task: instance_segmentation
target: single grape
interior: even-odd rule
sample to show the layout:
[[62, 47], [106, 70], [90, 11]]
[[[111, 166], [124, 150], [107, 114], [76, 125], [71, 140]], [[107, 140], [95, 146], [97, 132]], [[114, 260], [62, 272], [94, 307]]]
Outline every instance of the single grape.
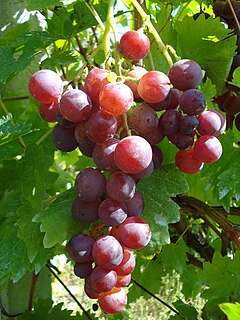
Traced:
[[101, 172], [96, 169], [92, 168], [85, 168], [80, 171], [75, 180], [75, 184], [74, 189], [75, 191], [82, 200], [87, 201], [91, 201], [95, 200], [99, 198], [103, 195], [105, 191], [106, 181], [105, 177]]
[[117, 281], [115, 286], [119, 288], [128, 286], [131, 281], [131, 274], [129, 274], [125, 276], [119, 276], [117, 277]]
[[186, 59], [182, 59], [173, 64], [169, 72], [169, 78], [173, 86], [177, 89], [183, 91], [190, 89], [194, 89], [198, 87], [200, 84], [202, 80], [202, 71], [200, 66], [194, 61]]
[[140, 135], [151, 131], [157, 128], [158, 124], [158, 117], [156, 111], [152, 108], [146, 104], [142, 104], [133, 108], [132, 112], [129, 114], [128, 119], [128, 123], [130, 127], [140, 134]]
[[156, 111], [160, 111], [168, 109], [169, 104], [170, 106], [171, 100], [171, 93], [170, 95], [171, 90], [171, 88], [168, 94], [164, 100], [160, 102], [156, 103], [148, 103], [148, 105]]
[[58, 74], [51, 70], [45, 69], [36, 72], [32, 75], [29, 81], [28, 85], [29, 91], [32, 97], [41, 102], [46, 104], [50, 104], [54, 102], [58, 102], [60, 98], [63, 91], [63, 83], [61, 79]]
[[134, 269], [136, 264], [136, 260], [134, 255], [131, 250], [125, 249], [124, 248], [124, 253], [122, 261], [118, 266], [114, 268], [114, 270], [117, 274], [119, 276], [124, 276], [128, 275], [132, 273]]
[[91, 274], [93, 269], [92, 266], [92, 262], [88, 261], [85, 262], [80, 263], [76, 263], [74, 266], [74, 274], [78, 277], [82, 278], [86, 278]]
[[84, 290], [87, 295], [90, 299], [97, 299], [99, 295], [99, 293], [98, 292], [94, 290], [93, 285], [91, 278], [91, 276], [88, 276], [85, 280]]
[[69, 241], [67, 245], [67, 251], [69, 255], [72, 260], [78, 263], [89, 262], [87, 261], [92, 261], [92, 251], [94, 243], [94, 239], [86, 235], [82, 234], [77, 234], [79, 235], [74, 235]]
[[98, 292], [104, 292], [109, 291], [116, 285], [117, 279], [117, 273], [113, 270], [107, 270], [100, 266], [98, 266], [92, 271], [91, 276], [91, 278], [93, 289]]
[[136, 185], [134, 180], [131, 176], [120, 171], [119, 171], [110, 175], [107, 180], [106, 186], [106, 190], [109, 197], [119, 202], [124, 202], [130, 199], [134, 196], [136, 188]]
[[182, 116], [180, 120], [180, 124], [179, 129], [181, 133], [186, 134], [191, 134], [195, 132], [199, 123], [198, 119], [194, 116], [188, 115], [184, 115], [186, 116]]
[[180, 150], [176, 153], [175, 160], [176, 165], [179, 169], [181, 171], [184, 173], [189, 174], [194, 174], [200, 171], [203, 167], [204, 163], [195, 156], [193, 148], [191, 148], [187, 150]]
[[97, 143], [103, 143], [112, 138], [113, 138], [117, 131], [117, 121], [115, 117], [109, 113], [106, 112], [102, 110], [100, 110], [94, 113], [93, 113], [89, 120], [86, 123], [85, 127], [88, 138]]
[[140, 192], [136, 191], [133, 197], [134, 198], [132, 198], [125, 202], [125, 204], [127, 208], [127, 214], [129, 217], [132, 216], [140, 216], [144, 209], [144, 200]]
[[105, 313], [112, 314], [117, 314], [123, 311], [127, 303], [127, 296], [125, 291], [124, 288], [118, 288], [114, 287], [111, 291], [104, 293], [99, 294], [98, 301], [99, 304], [101, 308]]
[[194, 146], [194, 155], [201, 161], [205, 163], [212, 163], [216, 161], [221, 157], [222, 153], [222, 147], [221, 143], [216, 137], [208, 135], [204, 135], [197, 139]]
[[75, 134], [75, 137], [79, 145], [78, 145], [80, 152], [86, 156], [91, 157], [92, 157], [94, 148], [96, 144], [91, 140], [88, 138], [85, 132], [86, 132], [86, 130], [85, 126], [86, 122], [84, 121], [77, 123], [74, 134]]
[[85, 120], [90, 117], [92, 110], [92, 103], [89, 97], [82, 90], [76, 89], [71, 89], [66, 92], [63, 95], [60, 101], [60, 111], [63, 117], [72, 122], [79, 122]]
[[167, 135], [171, 135], [179, 131], [180, 125], [180, 123], [182, 116], [177, 110], [173, 109], [169, 109], [162, 114], [159, 120], [162, 131]]
[[93, 160], [97, 167], [98, 167], [102, 170], [109, 171], [115, 171], [118, 169], [114, 159], [114, 152], [117, 145], [119, 141], [118, 139], [113, 138], [103, 143], [97, 143], [94, 148], [92, 155]]
[[108, 226], [116, 226], [122, 223], [127, 217], [127, 206], [123, 203], [117, 201], [110, 198], [108, 198], [102, 202], [99, 208], [98, 213], [99, 218], [102, 222]]
[[133, 93], [129, 87], [125, 84], [118, 82], [116, 83], [110, 83], [104, 86], [101, 90], [99, 96], [99, 101], [101, 106], [103, 110], [110, 113], [115, 116], [121, 115], [125, 113], [132, 107], [133, 103]]
[[206, 104], [205, 98], [203, 93], [200, 91], [196, 89], [190, 89], [182, 93], [180, 100], [180, 107], [183, 112], [190, 115], [197, 115], [201, 113], [205, 110]]
[[194, 144], [194, 134], [185, 134], [181, 132], [177, 132], [172, 135], [168, 136], [169, 141], [173, 143], [177, 148], [182, 150], [186, 149], [190, 147]]
[[197, 127], [198, 134], [202, 136], [203, 135], [213, 135], [220, 130], [221, 126], [221, 120], [218, 114], [209, 110], [207, 110], [198, 115], [198, 119], [199, 123]]
[[[147, 73], [147, 70], [145, 68], [138, 66], [134, 66], [134, 69], [129, 71], [125, 74], [125, 77], [130, 77], [136, 79], [141, 79], [142, 76]], [[138, 87], [138, 83], [136, 81], [130, 80], [125, 80], [125, 82], [124, 83], [132, 90], [135, 103], [136, 102], [141, 102], [142, 100], [140, 96], [139, 95], [137, 87]]]
[[90, 202], [83, 201], [82, 199], [77, 196], [74, 200], [72, 204], [72, 211], [73, 217], [82, 223], [90, 223], [94, 222], [98, 220], [98, 209], [100, 205], [101, 202], [98, 199]]
[[141, 98], [145, 101], [149, 103], [157, 103], [162, 101], [166, 98], [170, 91], [170, 81], [168, 77], [163, 73], [159, 71], [151, 71], [142, 76], [142, 77], [139, 82], [138, 87], [138, 92]]
[[123, 34], [123, 35], [120, 40], [119, 46], [119, 50], [123, 55], [125, 58], [136, 61], [145, 58], [148, 53], [150, 49], [150, 42], [148, 38], [144, 33], [140, 31], [130, 30]]
[[89, 72], [85, 80], [84, 88], [85, 88], [87, 94], [94, 103], [99, 104], [99, 94], [101, 90], [105, 85], [109, 83], [107, 76], [109, 75], [109, 71], [108, 70], [95, 68]]
[[117, 232], [117, 238], [121, 245], [126, 248], [132, 250], [136, 250], [141, 249], [146, 246], [149, 242], [151, 238], [151, 231], [149, 226], [147, 222], [143, 219], [139, 217], [129, 217], [118, 227]]
[[60, 150], [64, 152], [69, 152], [74, 150], [78, 147], [78, 143], [75, 138], [74, 132], [74, 128], [65, 128], [57, 124], [54, 128], [52, 132], [52, 142], [55, 147]]
[[118, 240], [114, 237], [110, 235], [108, 235], [100, 238], [96, 240], [93, 246], [92, 253], [93, 258], [95, 262], [98, 266], [101, 266], [106, 269], [112, 269], [121, 263], [121, 262], [123, 258], [123, 249], [121, 245]]
[[59, 108], [59, 104], [58, 102], [54, 102], [50, 104], [48, 104], [40, 103], [39, 107], [39, 111], [41, 118], [48, 122], [57, 122], [56, 115], [57, 112]]
[[116, 163], [119, 169], [123, 171], [123, 172], [135, 174], [143, 170], [148, 167], [152, 159], [152, 150], [150, 145], [144, 138], [137, 136], [130, 136], [121, 140], [116, 147], [114, 154]]

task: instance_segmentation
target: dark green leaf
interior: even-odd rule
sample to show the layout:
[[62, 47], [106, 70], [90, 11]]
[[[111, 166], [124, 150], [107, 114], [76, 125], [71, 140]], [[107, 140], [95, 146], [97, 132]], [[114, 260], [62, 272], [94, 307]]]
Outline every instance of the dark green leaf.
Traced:
[[157, 170], [149, 177], [141, 181], [138, 186], [138, 190], [142, 193], [145, 203], [145, 207], [143, 216], [149, 223], [152, 233], [152, 238], [150, 243], [147, 248], [152, 252], [158, 252], [161, 245], [169, 243], [170, 241], [168, 229], [168, 224], [179, 221], [180, 218], [178, 205], [170, 198], [188, 191], [188, 185], [184, 177], [176, 167], [172, 165], [166, 165]]
[[58, 0], [33, 0], [35, 1], [30, 0], [26, 0], [26, 8], [31, 11], [32, 10], [41, 10], [46, 9], [53, 6], [61, 6], [62, 4], [62, 2]]

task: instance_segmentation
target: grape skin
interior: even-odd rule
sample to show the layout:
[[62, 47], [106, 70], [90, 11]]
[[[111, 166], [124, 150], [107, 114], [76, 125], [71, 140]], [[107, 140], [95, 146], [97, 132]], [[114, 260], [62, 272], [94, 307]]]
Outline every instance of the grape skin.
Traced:
[[148, 53], [150, 49], [150, 42], [148, 38], [145, 34], [140, 31], [131, 30], [129, 31], [128, 31], [121, 37], [119, 45], [119, 51], [123, 54], [125, 58], [136, 61], [144, 58]]
[[79, 122], [85, 120], [90, 117], [92, 110], [92, 103], [89, 97], [82, 90], [76, 89], [71, 89], [64, 93], [60, 101], [60, 111], [63, 117], [67, 119], [68, 121], [73, 122]]
[[198, 117], [199, 125], [198, 123], [197, 130], [200, 136], [201, 135], [213, 135], [220, 130], [221, 124], [221, 120], [218, 114], [211, 111], [212, 110], [207, 111], [209, 110], [202, 112]]
[[96, 200], [89, 202], [84, 201], [78, 197], [76, 197], [73, 202], [72, 205], [72, 211], [73, 217], [82, 223], [90, 223], [94, 222], [98, 220], [98, 209], [100, 204], [100, 200]]
[[189, 89], [182, 94], [180, 98], [180, 102], [179, 102], [181, 110], [185, 113], [189, 115], [197, 115], [201, 113], [205, 110], [206, 104], [205, 98], [203, 93], [200, 91], [196, 89]]
[[108, 198], [102, 202], [99, 208], [98, 213], [99, 218], [102, 222], [108, 226], [116, 226], [122, 223], [127, 217], [127, 208], [125, 204], [117, 201], [110, 198]]
[[116, 266], [120, 264], [123, 258], [123, 249], [121, 245], [116, 238], [110, 235], [108, 235], [100, 238], [96, 240], [93, 246], [92, 253], [93, 258], [96, 264], [106, 269], [112, 269]]
[[114, 152], [117, 145], [119, 141], [118, 139], [113, 138], [101, 144], [96, 144], [93, 151], [92, 156], [93, 160], [97, 166], [98, 167], [103, 170], [108, 171], [116, 171], [118, 168], [115, 162], [114, 157]]
[[132, 273], [134, 269], [136, 264], [136, 260], [134, 255], [131, 250], [125, 249], [124, 248], [124, 253], [122, 261], [118, 266], [114, 268], [114, 270], [117, 274], [119, 276], [124, 276], [128, 275]]
[[114, 154], [116, 163], [119, 169], [124, 172], [133, 174], [138, 173], [148, 167], [152, 159], [152, 150], [150, 145], [144, 138], [137, 136], [130, 136], [121, 140], [116, 147]]
[[196, 88], [199, 86], [202, 80], [202, 71], [200, 66], [194, 61], [186, 59], [182, 59], [173, 64], [169, 72], [169, 78], [173, 86], [177, 89], [183, 91]]
[[156, 103], [161, 102], [166, 98], [170, 91], [170, 81], [168, 77], [163, 73], [159, 71], [151, 71], [142, 76], [142, 77], [139, 82], [138, 87], [138, 92], [141, 98], [145, 101], [149, 103]]
[[[127, 77], [129, 77], [137, 79], [141, 79], [142, 76], [147, 73], [147, 70], [145, 68], [138, 66], [134, 66], [134, 69], [129, 71], [124, 75]], [[125, 82], [124, 83], [132, 90], [134, 98], [134, 101], [139, 102], [143, 101], [142, 100], [142, 99], [139, 95], [137, 88], [138, 86], [137, 82], [136, 82], [132, 80], [125, 80]]]
[[78, 147], [78, 143], [75, 138], [74, 132], [74, 128], [65, 128], [57, 124], [54, 128], [52, 132], [52, 142], [55, 147], [60, 150], [64, 152], [69, 152], [74, 150]]
[[76, 263], [74, 266], [74, 273], [77, 277], [81, 278], [85, 278], [89, 276], [92, 272], [93, 268], [92, 267], [92, 262], [88, 261], [80, 263]]
[[107, 270], [100, 266], [98, 266], [92, 271], [91, 276], [91, 278], [93, 289], [98, 292], [105, 292], [109, 291], [116, 285], [117, 279], [117, 273], [113, 270]]
[[158, 124], [158, 117], [156, 111], [152, 108], [146, 104], [142, 104], [140, 105], [135, 107], [129, 115], [128, 118], [128, 123], [130, 127], [140, 134], [148, 133], [157, 128]]
[[92, 261], [92, 249], [94, 244], [94, 240], [90, 237], [86, 235], [80, 234], [78, 235], [74, 235], [69, 241], [67, 246], [67, 250], [69, 255], [72, 260], [78, 263], [89, 262], [87, 261]]
[[85, 80], [84, 88], [86, 91], [86, 92], [92, 101], [93, 102], [97, 104], [99, 104], [99, 94], [101, 90], [105, 85], [109, 83], [107, 76], [109, 75], [109, 71], [108, 70], [95, 68], [89, 72]]
[[176, 165], [179, 169], [181, 171], [184, 173], [189, 174], [194, 174], [200, 171], [203, 167], [204, 163], [195, 156], [193, 148], [191, 148], [187, 150], [180, 150], [176, 153], [175, 160]]
[[54, 102], [58, 102], [61, 95], [63, 91], [63, 83], [59, 75], [51, 70], [45, 69], [36, 72], [32, 75], [29, 81], [28, 86], [29, 91], [32, 97], [41, 102], [41, 103], [50, 104]]
[[58, 102], [54, 102], [50, 104], [48, 104], [40, 103], [39, 108], [39, 113], [42, 118], [43, 119], [48, 122], [57, 122], [56, 115], [59, 108], [59, 104]]
[[104, 86], [101, 90], [99, 96], [99, 100], [100, 104], [104, 111], [108, 112], [115, 116], [117, 116], [121, 115], [125, 113], [132, 107], [133, 103], [133, 93], [130, 88], [126, 85], [122, 83], [116, 82], [118, 83], [110, 83]]
[[211, 163], [215, 162], [221, 157], [222, 153], [222, 146], [220, 142], [216, 137], [208, 135], [204, 135], [197, 139], [194, 146], [194, 155], [201, 161], [205, 163]]
[[109, 197], [119, 202], [124, 202], [130, 199], [134, 196], [136, 188], [136, 185], [134, 180], [131, 176], [124, 173], [120, 171], [117, 172], [112, 174], [108, 177], [106, 185], [106, 191]]
[[112, 314], [116, 314], [122, 312], [125, 307], [127, 303], [127, 296], [125, 290], [122, 288], [118, 288], [114, 287], [111, 291], [104, 293], [99, 294], [98, 301], [99, 304], [102, 310], [107, 313]]

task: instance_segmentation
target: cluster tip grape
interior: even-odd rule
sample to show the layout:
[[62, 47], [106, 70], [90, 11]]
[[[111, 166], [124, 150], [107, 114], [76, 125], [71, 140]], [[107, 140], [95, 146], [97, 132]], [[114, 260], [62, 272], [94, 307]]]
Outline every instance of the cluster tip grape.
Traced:
[[[49, 122], [58, 122], [52, 132], [52, 141], [55, 147], [64, 152], [69, 152], [78, 148], [83, 155], [94, 158], [95, 168], [83, 168], [76, 176], [74, 190], [76, 195], [72, 205], [72, 214], [75, 220], [82, 224], [90, 224], [89, 234], [74, 234], [67, 244], [67, 251], [74, 264], [74, 272], [76, 276], [85, 279], [84, 289], [89, 299], [96, 299], [104, 312], [112, 314], [121, 312], [127, 304], [127, 296], [124, 288], [131, 282], [131, 275], [135, 267], [135, 257], [134, 250], [139, 250], [147, 246], [151, 238], [151, 231], [148, 222], [141, 217], [144, 207], [143, 195], [137, 189], [137, 182], [148, 176], [162, 164], [164, 154], [158, 145], [165, 137], [179, 149], [176, 155], [176, 165], [183, 173], [194, 174], [201, 170], [204, 164], [218, 161], [222, 152], [222, 146], [217, 137], [225, 130], [225, 119], [218, 110], [206, 110], [206, 102], [203, 93], [197, 89], [202, 80], [202, 70], [196, 62], [185, 58], [174, 63], [167, 75], [159, 71], [148, 71], [143, 67], [133, 66], [131, 70], [122, 70], [123, 76], [120, 81], [109, 82], [110, 70], [94, 68], [88, 73], [81, 88], [66, 87], [63, 92], [63, 80], [52, 70], [40, 70], [33, 74], [29, 82], [29, 90], [31, 95], [40, 102], [39, 112], [42, 118]], [[119, 52], [128, 60], [136, 61], [145, 58], [150, 48], [150, 41], [142, 31], [129, 31], [122, 36], [119, 45]], [[99, 230], [95, 232], [97, 225]]]

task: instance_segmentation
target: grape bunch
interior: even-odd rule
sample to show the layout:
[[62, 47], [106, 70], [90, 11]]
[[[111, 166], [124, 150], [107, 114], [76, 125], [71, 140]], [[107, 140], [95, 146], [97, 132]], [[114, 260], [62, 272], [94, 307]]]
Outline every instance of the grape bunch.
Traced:
[[83, 155], [94, 158], [95, 168], [83, 168], [76, 177], [74, 188], [76, 195], [72, 205], [72, 215], [80, 224], [90, 224], [89, 233], [74, 235], [67, 244], [68, 254], [75, 264], [74, 269], [75, 275], [85, 279], [85, 292], [90, 298], [97, 299], [103, 311], [112, 314], [122, 312], [127, 302], [127, 297], [124, 288], [131, 282], [131, 274], [135, 266], [135, 257], [132, 250], [140, 250], [148, 244], [151, 238], [151, 231], [147, 222], [140, 217], [144, 209], [144, 198], [137, 189], [137, 182], [148, 176], [162, 164], [163, 156], [159, 144], [165, 137], [179, 149], [176, 155], [176, 164], [183, 173], [193, 174], [201, 170], [204, 163], [212, 163], [220, 158], [222, 151], [221, 144], [217, 137], [225, 130], [225, 119], [218, 110], [206, 110], [206, 102], [203, 93], [197, 89], [202, 80], [202, 70], [196, 62], [186, 59], [178, 60], [170, 69], [168, 75], [158, 71], [147, 71], [144, 67], [136, 66], [135, 62], [146, 57], [150, 48], [150, 42], [147, 36], [140, 30], [126, 32], [120, 40], [118, 50], [125, 59], [132, 61], [132, 68], [128, 70], [121, 69], [123, 75], [113, 76], [111, 70], [94, 68], [87, 74], [83, 86], [75, 89], [68, 85], [64, 88], [62, 79], [51, 70], [41, 70], [32, 75], [29, 82], [29, 90], [31, 95], [40, 102], [39, 113], [44, 120], [57, 123], [52, 132], [52, 141], [55, 147], [64, 152], [69, 152], [78, 148]]
[[[232, 10], [228, 2], [216, 0], [213, 5], [213, 10], [216, 16], [219, 17], [222, 22], [227, 28], [233, 30], [233, 33], [237, 35], [237, 39], [236, 44], [237, 45], [236, 52], [231, 65], [229, 74], [226, 80], [226, 92], [219, 96], [214, 98], [214, 102], [219, 105], [218, 106], [221, 111], [225, 112], [227, 116], [231, 119], [231, 122], [235, 122], [236, 129], [240, 131], [240, 95], [239, 97], [240, 89], [237, 85], [230, 84], [233, 79], [233, 74], [236, 69], [240, 66], [240, 31], [237, 24], [236, 19], [240, 22], [240, 2], [233, 0], [231, 2]], [[234, 18], [233, 10], [236, 13]]]

